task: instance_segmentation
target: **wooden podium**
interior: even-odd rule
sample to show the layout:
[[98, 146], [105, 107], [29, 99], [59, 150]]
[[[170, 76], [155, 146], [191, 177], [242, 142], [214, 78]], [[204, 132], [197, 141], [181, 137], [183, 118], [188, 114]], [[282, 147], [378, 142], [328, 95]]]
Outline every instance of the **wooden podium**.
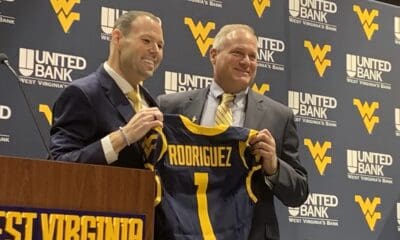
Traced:
[[121, 214], [134, 214], [145, 215], [144, 228], [144, 239], [153, 240], [154, 204], [155, 190], [154, 173], [150, 171], [117, 167], [70, 163], [45, 160], [28, 159], [0, 156], [0, 206], [10, 206], [49, 209], [59, 209], [98, 212], [107, 212]]

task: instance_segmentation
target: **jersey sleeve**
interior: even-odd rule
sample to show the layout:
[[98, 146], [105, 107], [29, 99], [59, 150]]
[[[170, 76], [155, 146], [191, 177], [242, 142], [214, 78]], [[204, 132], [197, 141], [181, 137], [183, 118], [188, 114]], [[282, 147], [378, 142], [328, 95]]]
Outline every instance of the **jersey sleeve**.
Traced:
[[160, 177], [155, 170], [155, 166], [157, 162], [161, 160], [167, 149], [167, 141], [161, 127], [157, 127], [148, 132], [142, 140], [141, 144], [144, 154], [144, 164], [145, 168], [149, 169], [156, 172], [155, 177], [155, 187], [156, 185], [155, 193], [154, 206], [157, 206], [161, 201], [162, 190], [161, 181]]
[[250, 129], [248, 133], [247, 139], [244, 141], [240, 141], [239, 144], [239, 153], [244, 165], [247, 169], [248, 170], [248, 174], [245, 181], [246, 189], [247, 192], [250, 199], [255, 203], [258, 201], [258, 197], [256, 195], [253, 191], [252, 184], [252, 178], [255, 172], [261, 170], [261, 166], [260, 161], [261, 157], [259, 155], [255, 155], [252, 153], [252, 149], [250, 143], [249, 145], [250, 138], [258, 133], [258, 131]]
[[249, 145], [250, 138], [258, 133], [258, 131], [251, 129], [250, 128], [247, 136], [247, 139], [244, 141], [240, 141], [239, 144], [239, 151], [241, 159], [242, 160], [245, 167], [250, 170], [251, 168], [260, 164], [260, 156], [259, 156], [252, 154], [252, 151], [250, 143]]

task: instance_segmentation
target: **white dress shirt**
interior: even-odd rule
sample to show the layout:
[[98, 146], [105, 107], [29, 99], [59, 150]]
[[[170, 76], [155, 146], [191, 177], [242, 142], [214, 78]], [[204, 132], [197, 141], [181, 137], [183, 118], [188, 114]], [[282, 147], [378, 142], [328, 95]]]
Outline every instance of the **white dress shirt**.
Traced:
[[[215, 126], [215, 115], [217, 108], [220, 103], [221, 99], [220, 97], [224, 92], [220, 86], [214, 81], [210, 84], [210, 90], [207, 96], [206, 102], [202, 114], [201, 125], [206, 126]], [[236, 94], [235, 93], [235, 98], [231, 107], [233, 120], [232, 125], [233, 126], [243, 127], [245, 118], [246, 96], [247, 96], [248, 88]]]
[[[121, 90], [125, 96], [129, 92], [133, 90], [133, 88], [128, 81], [121, 76], [110, 67], [106, 61], [103, 65], [105, 70], [111, 77], [115, 82], [117, 85]], [[111, 141], [109, 135], [107, 135], [101, 139], [101, 143], [105, 157], [106, 160], [108, 164], [110, 164], [114, 162], [118, 159], [118, 154], [114, 149], [111, 143]], [[145, 108], [149, 106], [142, 94], [141, 92], [141, 98], [142, 104]], [[130, 102], [133, 107], [133, 103], [132, 101], [128, 99]]]

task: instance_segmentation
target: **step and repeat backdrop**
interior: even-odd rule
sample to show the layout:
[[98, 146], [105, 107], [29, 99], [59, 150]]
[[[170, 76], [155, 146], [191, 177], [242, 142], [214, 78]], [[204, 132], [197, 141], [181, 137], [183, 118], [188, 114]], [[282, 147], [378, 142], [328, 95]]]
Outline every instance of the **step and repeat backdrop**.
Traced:
[[[300, 152], [302, 162], [309, 172], [310, 194], [308, 199], [300, 208], [286, 208], [277, 201], [281, 236], [285, 240], [334, 240], [338, 239], [389, 240], [400, 239], [400, 65], [400, 8], [365, 0], [175, 0], [117, 1], [45, 0], [30, 1], [14, 0], [0, 0], [0, 51], [7, 55], [18, 76], [19, 80], [1, 63], [0, 68], [0, 154], [46, 159], [47, 153], [44, 143], [48, 142], [52, 116], [52, 105], [61, 91], [73, 81], [94, 71], [107, 57], [111, 30], [116, 19], [125, 11], [134, 9], [151, 11], [162, 18], [166, 45], [163, 62], [153, 78], [144, 83], [154, 96], [204, 87], [212, 81], [211, 68], [208, 57], [208, 51], [219, 28], [227, 23], [245, 23], [254, 27], [258, 35], [258, 71], [253, 90], [271, 97], [289, 106], [295, 114], [300, 138]], [[18, 85], [18, 80], [22, 85], [28, 104]]]

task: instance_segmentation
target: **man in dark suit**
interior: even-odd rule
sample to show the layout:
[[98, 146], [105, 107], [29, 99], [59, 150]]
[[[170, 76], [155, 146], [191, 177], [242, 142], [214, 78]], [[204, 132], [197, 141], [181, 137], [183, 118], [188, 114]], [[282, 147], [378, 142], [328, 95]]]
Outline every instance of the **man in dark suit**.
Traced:
[[180, 93], [165, 95], [159, 97], [160, 108], [163, 113], [169, 113], [182, 114], [203, 125], [211, 126], [216, 124], [217, 108], [221, 101], [221, 95], [225, 93], [234, 94], [234, 100], [229, 105], [233, 119], [232, 125], [245, 127], [259, 130], [259, 132], [250, 142], [253, 146], [253, 153], [261, 155], [264, 172], [253, 177], [254, 191], [258, 194], [260, 201], [256, 204], [249, 239], [254, 240], [279, 239], [279, 231], [274, 204], [274, 195], [286, 206], [298, 207], [306, 200], [308, 193], [307, 172], [300, 164], [298, 151], [299, 141], [292, 111], [287, 107], [265, 96], [253, 92], [249, 87], [255, 78], [257, 65], [257, 39], [253, 29], [246, 25], [235, 24], [224, 26], [215, 37], [212, 49], [210, 51], [210, 60], [212, 64], [214, 80], [208, 88]]
[[162, 60], [164, 42], [160, 19], [151, 13], [139, 11], [131, 11], [122, 15], [116, 22], [111, 35], [109, 59], [97, 69], [97, 71], [81, 79], [76, 80], [64, 90], [53, 106], [53, 125], [50, 131], [51, 139], [50, 145], [51, 157], [56, 160], [140, 168], [143, 167], [142, 153], [137, 143], [152, 127], [163, 127], [163, 117], [152, 97], [140, 84], [142, 82], [152, 76]]

